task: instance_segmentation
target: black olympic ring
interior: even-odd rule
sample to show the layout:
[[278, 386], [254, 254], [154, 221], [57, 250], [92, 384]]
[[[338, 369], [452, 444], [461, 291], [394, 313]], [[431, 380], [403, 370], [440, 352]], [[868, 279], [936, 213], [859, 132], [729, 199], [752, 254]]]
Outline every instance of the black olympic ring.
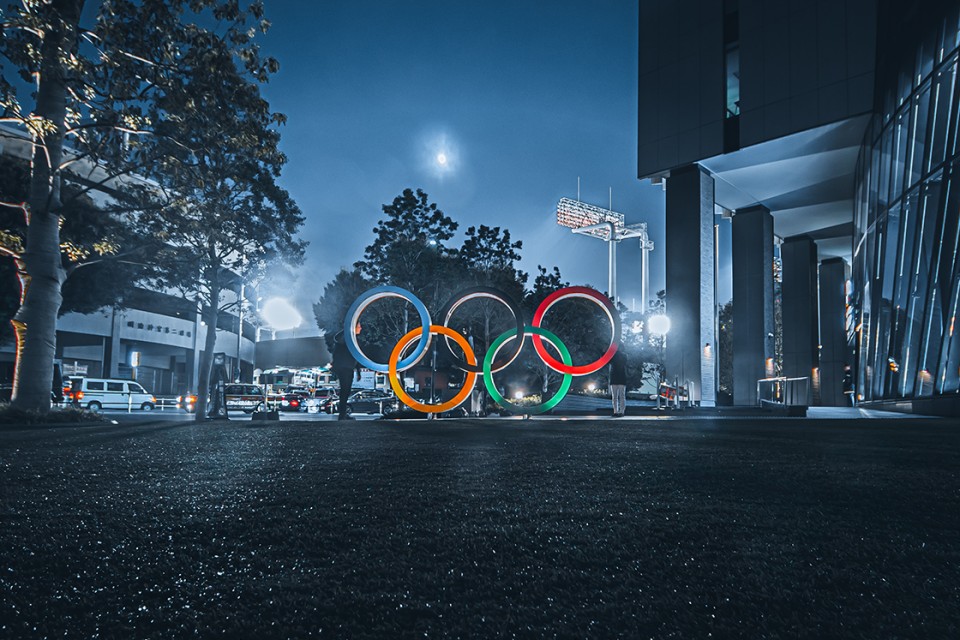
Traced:
[[[464, 289], [453, 295], [440, 312], [440, 316], [443, 320], [442, 325], [449, 327], [449, 322], [455, 311], [465, 302], [479, 298], [491, 298], [505, 305], [515, 317], [517, 336], [524, 336], [524, 321], [519, 307], [511, 297], [500, 289], [484, 286], [478, 286]], [[512, 346], [507, 349], [505, 355], [494, 362], [490, 368], [494, 373], [507, 367], [520, 354], [524, 339], [512, 340]], [[454, 360], [454, 365], [463, 371], [483, 374], [483, 364], [472, 365], [456, 354], [451, 346], [449, 337], [444, 335], [444, 344]]]

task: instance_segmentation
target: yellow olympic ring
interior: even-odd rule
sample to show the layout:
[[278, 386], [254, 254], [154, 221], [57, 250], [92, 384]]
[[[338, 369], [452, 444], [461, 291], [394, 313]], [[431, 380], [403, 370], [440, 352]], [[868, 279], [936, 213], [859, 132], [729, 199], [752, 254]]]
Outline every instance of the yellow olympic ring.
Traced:
[[[419, 402], [408, 395], [404, 389], [398, 377], [398, 363], [401, 353], [415, 340], [420, 339], [423, 333], [421, 328], [415, 328], [401, 338], [391, 353], [388, 364], [388, 377], [392, 388], [400, 401], [412, 408], [425, 413], [440, 413], [451, 410], [464, 402], [469, 396], [475, 384], [477, 372], [467, 372], [465, 380], [460, 391], [450, 400], [444, 403], [435, 404], [427, 404]], [[463, 351], [468, 363], [474, 366], [478, 363], [473, 350], [464, 336], [455, 330], [442, 325], [430, 325], [430, 335], [439, 334], [453, 338]]]

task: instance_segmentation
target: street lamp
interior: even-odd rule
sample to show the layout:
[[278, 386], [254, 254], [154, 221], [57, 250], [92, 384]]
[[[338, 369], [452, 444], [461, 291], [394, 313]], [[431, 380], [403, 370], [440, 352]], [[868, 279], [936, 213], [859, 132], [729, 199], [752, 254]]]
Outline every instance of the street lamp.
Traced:
[[666, 337], [671, 327], [671, 322], [669, 317], [663, 314], [659, 314], [650, 317], [648, 320], [648, 328], [651, 334], [661, 336], [663, 340], [661, 356], [661, 367], [660, 378], [656, 392], [657, 398], [657, 408], [660, 409], [660, 385], [662, 384], [665, 364], [664, 360], [665, 358]]
[[648, 320], [648, 327], [651, 334], [658, 335], [665, 337], [669, 331], [671, 326], [671, 322], [669, 317], [662, 314], [651, 316]]

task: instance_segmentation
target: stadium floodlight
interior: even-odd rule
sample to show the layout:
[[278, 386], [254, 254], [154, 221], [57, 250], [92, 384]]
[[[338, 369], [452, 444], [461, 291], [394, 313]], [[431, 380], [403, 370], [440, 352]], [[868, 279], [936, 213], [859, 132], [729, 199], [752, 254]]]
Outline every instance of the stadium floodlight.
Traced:
[[622, 240], [630, 238], [639, 238], [641, 253], [641, 297], [644, 313], [649, 299], [649, 252], [653, 250], [654, 246], [648, 235], [646, 223], [626, 225], [624, 214], [568, 198], [561, 198], [557, 206], [557, 224], [571, 229], [573, 233], [594, 237], [608, 242], [608, 294], [613, 302], [617, 303], [616, 244]]

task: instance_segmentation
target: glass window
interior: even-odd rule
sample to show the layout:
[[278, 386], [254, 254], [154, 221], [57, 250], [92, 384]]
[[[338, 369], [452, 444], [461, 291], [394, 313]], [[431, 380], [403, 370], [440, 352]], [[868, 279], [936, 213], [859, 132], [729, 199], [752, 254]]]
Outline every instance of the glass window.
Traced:
[[947, 16], [944, 22], [943, 35], [940, 45], [940, 50], [938, 60], [942, 60], [944, 57], [949, 56], [950, 52], [957, 46], [957, 28], [958, 24], [957, 15], [957, 7], [954, 3], [954, 6], [950, 7], [947, 12]]
[[87, 383], [87, 387], [88, 391], [104, 391], [104, 382], [97, 382], [91, 381]]
[[921, 241], [914, 297], [916, 316], [920, 324], [918, 334], [914, 338], [918, 360], [918, 370], [915, 394], [919, 396], [932, 396], [937, 364], [936, 360], [942, 328], [941, 310], [936, 284], [943, 231], [942, 218], [940, 214], [941, 182], [938, 176], [929, 180], [924, 186], [923, 205], [924, 230]]
[[897, 99], [896, 103], [898, 108], [902, 106], [904, 102], [908, 100], [913, 86], [912, 78], [913, 74], [912, 65], [910, 65], [911, 68], [902, 67], [899, 72], [898, 77]]
[[883, 103], [882, 120], [884, 124], [888, 124], [895, 110], [894, 99], [894, 91], [888, 90], [883, 93]]
[[889, 210], [887, 217], [887, 225], [885, 237], [886, 244], [884, 248], [882, 286], [882, 296], [888, 303], [892, 303], [896, 271], [897, 255], [897, 245], [900, 238], [900, 208], [898, 204]]
[[137, 393], [146, 393], [145, 389], [140, 385], [136, 383], [128, 383], [128, 387], [130, 392]]
[[740, 83], [739, 48], [738, 44], [734, 44], [727, 47], [725, 58], [726, 86], [726, 113], [725, 117], [729, 118], [740, 115]]
[[907, 189], [917, 183], [923, 173], [925, 150], [927, 143], [927, 125], [929, 114], [930, 92], [930, 83], [927, 83], [920, 91], [914, 99], [913, 104], [913, 113], [911, 139], [910, 165], [908, 171], [908, 178]]
[[[861, 361], [866, 362], [870, 362], [870, 327], [871, 317], [870, 294], [871, 290], [869, 280], [866, 280], [862, 290], [861, 299], [862, 309], [861, 309], [859, 329], [860, 330], [859, 343], [859, 351], [866, 356]], [[858, 389], [864, 389], [868, 397], [872, 395], [869, 390], [872, 389], [872, 367], [869, 366], [865, 367], [861, 367], [858, 373]]]
[[875, 356], [871, 359], [874, 366], [874, 381], [878, 395], [889, 395], [889, 359], [891, 348], [891, 333], [893, 309], [893, 287], [896, 273], [895, 268], [897, 264], [896, 255], [897, 244], [899, 240], [899, 204], [885, 216], [883, 237], [877, 251], [881, 256], [877, 274], [879, 281], [875, 288], [874, 315], [877, 319]]
[[[899, 245], [897, 256], [897, 270], [895, 278], [893, 307], [891, 311], [891, 344], [889, 366], [892, 379], [904, 380], [905, 353], [903, 340], [908, 328], [909, 288], [912, 272], [914, 249], [916, 238], [916, 227], [918, 193], [915, 189], [907, 198], [901, 210], [901, 219]], [[899, 382], [893, 382], [897, 387], [895, 395], [902, 395], [903, 391]]]
[[956, 76], [956, 58], [954, 57], [950, 63], [935, 76], [934, 83], [934, 88], [932, 108], [932, 127], [930, 151], [926, 165], [926, 170], [929, 171], [935, 168], [943, 162], [950, 125], [950, 120]]
[[917, 52], [916, 77], [915, 84], [919, 84], [933, 69], [936, 54], [934, 50], [938, 37], [938, 30], [930, 29], [928, 35], [923, 41], [921, 46]]
[[891, 169], [892, 165], [892, 153], [894, 126], [886, 126], [883, 132], [882, 138], [879, 181], [878, 206], [885, 207], [890, 200], [889, 198]]
[[944, 188], [944, 228], [940, 266], [938, 272], [938, 288], [945, 307], [943, 318], [944, 323], [938, 374], [938, 389], [941, 393], [960, 391], [960, 338], [957, 334], [960, 327], [956, 326], [956, 319], [960, 302], [960, 261], [957, 254], [960, 249], [960, 186], [954, 182], [958, 167], [955, 163], [952, 171], [948, 173]]
[[909, 143], [909, 124], [911, 109], [905, 107], [896, 115], [894, 129], [895, 129], [892, 152], [892, 169], [890, 202], [896, 201], [901, 196], [903, 188], [903, 180]]
[[946, 333], [944, 341], [944, 364], [941, 368], [940, 379], [940, 391], [943, 393], [956, 392], [960, 391], [960, 338], [956, 324], [960, 301], [960, 278], [955, 270], [953, 289], [947, 322]]
[[107, 392], [124, 392], [124, 383], [120, 382], [107, 382]]
[[[918, 395], [932, 384], [932, 377], [924, 366], [921, 341], [925, 324], [926, 297], [932, 259], [934, 231], [936, 224], [935, 216], [928, 216], [928, 207], [934, 207], [940, 193], [931, 194], [929, 189], [924, 189], [923, 197], [919, 202], [915, 225], [919, 227], [916, 234], [916, 257], [908, 264], [912, 273], [909, 294], [905, 307], [907, 311], [903, 342], [902, 395]], [[912, 192], [908, 197], [908, 202], [915, 202], [918, 196], [916, 192]]]

